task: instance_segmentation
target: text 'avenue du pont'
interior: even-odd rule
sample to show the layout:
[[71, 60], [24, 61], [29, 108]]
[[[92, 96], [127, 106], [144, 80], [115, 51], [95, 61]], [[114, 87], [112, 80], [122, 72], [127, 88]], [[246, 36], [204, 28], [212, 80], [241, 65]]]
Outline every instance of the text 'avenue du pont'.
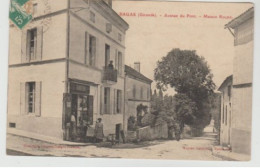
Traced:
[[152, 17], [157, 18], [155, 17], [170, 18], [190, 18], [192, 19], [197, 18], [214, 19], [233, 19], [233, 17], [231, 16], [219, 14], [220, 15], [213, 15], [205, 14], [201, 15], [191, 14], [171, 14], [167, 13], [163, 14], [151, 13], [146, 13], [138, 12], [140, 13], [134, 12], [119, 12], [119, 15], [123, 17]]

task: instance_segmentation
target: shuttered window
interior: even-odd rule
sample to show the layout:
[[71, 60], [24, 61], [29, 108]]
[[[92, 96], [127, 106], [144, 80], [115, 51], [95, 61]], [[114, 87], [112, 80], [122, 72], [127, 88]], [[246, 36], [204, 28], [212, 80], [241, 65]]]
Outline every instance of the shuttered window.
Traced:
[[140, 99], [142, 100], [144, 96], [143, 97], [144, 92], [143, 87], [141, 87], [140, 94]]
[[121, 75], [123, 74], [123, 59], [122, 52], [118, 52], [118, 59], [117, 57], [118, 65], [118, 74]]
[[26, 86], [27, 90], [27, 105], [28, 109], [27, 110], [29, 114], [31, 113], [35, 113], [35, 82], [29, 82], [29, 84], [28, 82]]
[[27, 36], [28, 34], [28, 41], [29, 61], [37, 60], [36, 59], [36, 53], [37, 37], [37, 29], [31, 29], [33, 30], [29, 30]]
[[90, 12], [90, 19], [94, 24], [96, 19], [95, 17], [95, 13], [91, 11]]
[[41, 115], [41, 82], [28, 82], [24, 83], [21, 83], [20, 86], [20, 102], [21, 114], [24, 115], [31, 114], [35, 114], [35, 116], [40, 117]]
[[88, 62], [88, 34], [89, 33], [85, 32], [85, 51], [84, 60], [84, 64], [87, 64]]
[[106, 87], [104, 89], [104, 114], [110, 114], [110, 88]]
[[43, 28], [44, 27], [40, 26], [39, 27], [28, 30], [23, 30], [22, 33], [22, 39], [21, 43], [22, 47], [21, 52], [21, 62], [24, 63], [38, 61], [42, 60], [42, 50], [43, 32]]
[[102, 86], [100, 86], [100, 114], [101, 116], [104, 112], [104, 87]]
[[133, 94], [133, 98], [136, 98], [136, 85], [133, 85], [133, 91], [132, 89]]
[[90, 35], [89, 38], [89, 65], [94, 66], [95, 66], [95, 61], [96, 57], [95, 59], [96, 55], [96, 37]]
[[110, 60], [110, 46], [106, 44], [105, 45], [105, 66], [106, 68], [109, 64]]

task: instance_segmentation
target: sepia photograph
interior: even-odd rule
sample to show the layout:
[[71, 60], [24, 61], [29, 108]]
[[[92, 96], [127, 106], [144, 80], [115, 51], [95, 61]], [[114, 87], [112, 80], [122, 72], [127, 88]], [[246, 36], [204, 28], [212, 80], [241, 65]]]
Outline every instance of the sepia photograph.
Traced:
[[6, 152], [7, 156], [50, 157], [128, 159], [188, 160], [205, 161], [250, 161], [252, 150], [252, 124], [254, 45], [254, 18], [255, 8], [253, 2], [195, 2], [167, 1], [87, 0], [10, 0], [9, 15], [9, 41], [6, 134]]

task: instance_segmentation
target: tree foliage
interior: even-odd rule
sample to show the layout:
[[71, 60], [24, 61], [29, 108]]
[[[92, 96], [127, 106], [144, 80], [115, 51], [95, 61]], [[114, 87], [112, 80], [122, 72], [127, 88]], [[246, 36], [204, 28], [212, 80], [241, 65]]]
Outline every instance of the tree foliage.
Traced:
[[163, 57], [162, 60], [157, 62], [157, 67], [155, 70], [155, 79], [157, 83], [157, 87], [161, 89], [166, 90], [169, 86], [175, 89], [178, 95], [175, 95], [176, 105], [175, 109], [177, 116], [177, 118], [186, 124], [191, 126], [195, 128], [202, 129], [209, 124], [211, 117], [210, 113], [211, 103], [211, 97], [214, 93], [215, 85], [212, 79], [213, 76], [209, 67], [206, 61], [203, 57], [197, 55], [196, 51], [186, 50], [174, 49], [166, 55], [168, 56]]

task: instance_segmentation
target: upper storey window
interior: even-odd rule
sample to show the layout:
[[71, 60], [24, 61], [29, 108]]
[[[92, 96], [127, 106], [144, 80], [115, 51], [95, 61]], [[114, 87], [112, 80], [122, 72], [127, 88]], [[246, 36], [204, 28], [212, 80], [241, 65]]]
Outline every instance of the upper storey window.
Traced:
[[96, 20], [95, 16], [95, 13], [91, 11], [90, 12], [90, 19], [94, 24]]
[[119, 32], [118, 35], [118, 41], [122, 42], [120, 41], [122, 41], [122, 36]]
[[27, 36], [28, 42], [28, 51], [29, 61], [31, 60], [35, 60], [36, 58], [36, 52], [37, 36], [37, 29], [31, 29], [33, 30], [29, 30], [28, 33], [28, 38]]
[[112, 24], [111, 23], [107, 23], [106, 26], [106, 32], [108, 33], [112, 32]]
[[38, 4], [36, 3], [34, 4], [33, 5], [33, 13], [31, 14], [36, 15], [37, 14]]

